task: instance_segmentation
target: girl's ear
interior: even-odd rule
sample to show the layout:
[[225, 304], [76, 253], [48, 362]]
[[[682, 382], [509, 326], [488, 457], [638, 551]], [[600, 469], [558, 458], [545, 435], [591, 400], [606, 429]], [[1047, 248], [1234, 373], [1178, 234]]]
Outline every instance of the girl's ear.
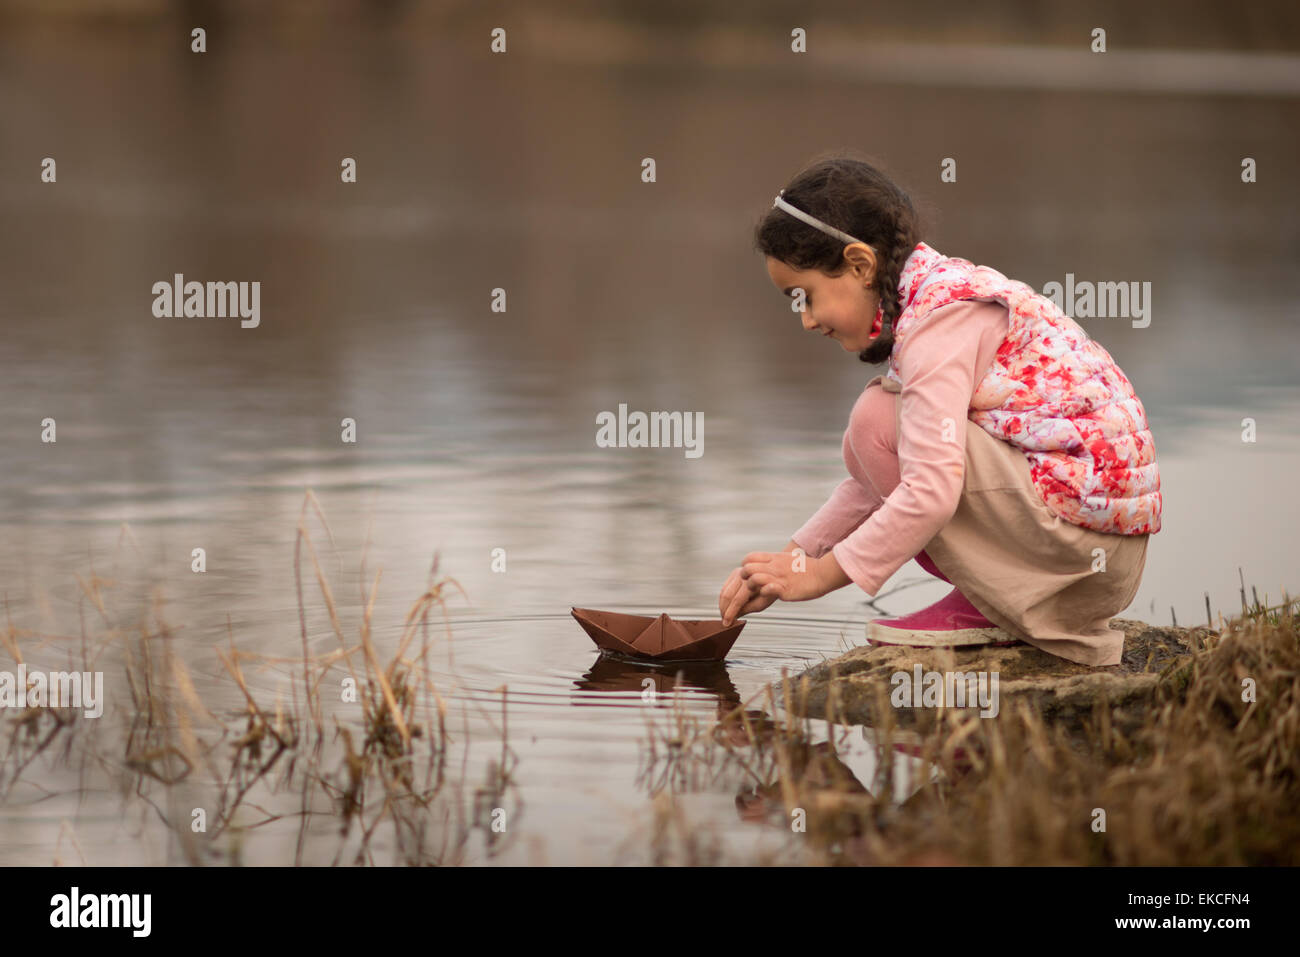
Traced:
[[846, 246], [844, 252], [847, 266], [860, 270], [864, 282], [870, 285], [874, 285], [879, 265], [879, 261], [874, 249], [866, 243], [854, 243]]

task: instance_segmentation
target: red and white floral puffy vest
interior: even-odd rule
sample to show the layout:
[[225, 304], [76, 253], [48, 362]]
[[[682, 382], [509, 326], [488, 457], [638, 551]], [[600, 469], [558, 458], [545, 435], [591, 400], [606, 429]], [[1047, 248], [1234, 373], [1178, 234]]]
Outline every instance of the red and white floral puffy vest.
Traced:
[[1154, 445], [1143, 407], [1131, 384], [1107, 351], [1046, 297], [988, 267], [955, 257], [946, 257], [923, 242], [918, 244], [906, 261], [898, 287], [903, 310], [894, 325], [895, 335], [887, 376], [902, 385], [896, 361], [899, 345], [934, 309], [958, 300], [974, 299], [1000, 302], [1009, 309], [1010, 328], [988, 371], [975, 388], [968, 417], [993, 436], [1020, 448], [1028, 457], [1034, 484], [1046, 505], [1065, 521], [1101, 532], [1134, 535], [1158, 532], [1161, 520], [1162, 498]]

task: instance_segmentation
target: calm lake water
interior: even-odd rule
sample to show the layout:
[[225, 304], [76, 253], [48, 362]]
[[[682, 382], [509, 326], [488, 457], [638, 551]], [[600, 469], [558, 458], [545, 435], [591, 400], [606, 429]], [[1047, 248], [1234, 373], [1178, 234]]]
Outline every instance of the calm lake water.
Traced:
[[[63, 666], [87, 608], [77, 579], [110, 573], [144, 605], [154, 584], [203, 702], [212, 710], [241, 708], [214, 652], [232, 636], [241, 649], [292, 659], [300, 650], [293, 554], [306, 489], [318, 497], [334, 539], [311, 525], [347, 634], [356, 636], [363, 584], [382, 568], [374, 615], [376, 644], [390, 655], [435, 554], [468, 595], [449, 598], [450, 643], [440, 639], [432, 664], [454, 717], [490, 741], [504, 685], [523, 813], [506, 862], [600, 863], [644, 861], [652, 784], [641, 774], [648, 716], [639, 672], [605, 666], [568, 612], [571, 605], [713, 618], [720, 586], [747, 550], [778, 550], [843, 477], [839, 437], [857, 394], [876, 370], [801, 328], [751, 248], [752, 226], [787, 178], [817, 150], [852, 145], [880, 157], [930, 213], [929, 243], [1034, 285], [1075, 280], [1151, 282], [1151, 321], [1081, 319], [1131, 377], [1149, 413], [1160, 458], [1167, 510], [1129, 617], [1186, 624], [1238, 606], [1238, 572], [1270, 597], [1300, 584], [1294, 492], [1300, 461], [1295, 320], [1297, 100], [1294, 96], [935, 87], [788, 67], [778, 58], [714, 67], [663, 56], [593, 63], [546, 48], [492, 59], [485, 44], [359, 28], [306, 41], [245, 34], [200, 60], [163, 30], [0, 36], [0, 212], [0, 402], [5, 468], [0, 473], [0, 569], [10, 622], [51, 638], [23, 640], [31, 659]], [[0, 863], [151, 863], [177, 859], [174, 847], [86, 770], [46, 765], [0, 809]], [[810, 604], [779, 604], [751, 619], [724, 668], [684, 688], [687, 710], [703, 719], [756, 696], [768, 682], [860, 643], [872, 611], [851, 587]], [[178, 273], [197, 280], [261, 281], [261, 323], [153, 317], [151, 286]], [[703, 412], [703, 451], [597, 448], [596, 414], [627, 408]], [[688, 796], [689, 814], [741, 850], [771, 836], [736, 810], [745, 780], [731, 774]], [[886, 586], [882, 612], [908, 612], [948, 590], [910, 563]], [[307, 579], [312, 649], [336, 648], [317, 588]], [[248, 837], [247, 862], [284, 862], [284, 840]], [[108, 650], [109, 716], [122, 706], [120, 667]], [[273, 697], [288, 668], [251, 674], [252, 689]], [[341, 158], [357, 158], [358, 183], [339, 183]], [[958, 183], [939, 182], [941, 158], [957, 158]], [[57, 158], [57, 184], [38, 182], [43, 157]], [[1257, 159], [1259, 182], [1239, 181], [1243, 156]], [[644, 156], [657, 158], [658, 182], [639, 181]], [[357, 443], [339, 441], [341, 419], [357, 421]], [[57, 420], [57, 444], [39, 441], [44, 418]], [[207, 573], [189, 571], [195, 547], [206, 549]], [[495, 288], [507, 290], [507, 312], [490, 309]], [[1258, 441], [1242, 442], [1243, 419], [1253, 419]]]

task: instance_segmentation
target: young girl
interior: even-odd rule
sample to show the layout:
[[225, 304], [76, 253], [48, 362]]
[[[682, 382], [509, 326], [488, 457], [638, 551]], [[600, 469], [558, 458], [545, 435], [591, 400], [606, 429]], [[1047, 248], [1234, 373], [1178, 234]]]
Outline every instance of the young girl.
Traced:
[[860, 160], [836, 156], [813, 163], [789, 182], [757, 227], [756, 242], [775, 286], [801, 304], [803, 328], [828, 337], [866, 363], [888, 362], [887, 373], [870, 380], [852, 410], [842, 449], [849, 475], [779, 553], [751, 552], [729, 578], [720, 595], [720, 611], [727, 622], [775, 602], [811, 600], [853, 582], [871, 595], [910, 558], [955, 587], [946, 598], [912, 615], [869, 622], [867, 639], [878, 644], [955, 647], [1025, 642], [1055, 655], [1093, 667], [1119, 664], [1124, 636], [1107, 622], [1129, 604], [1140, 583], [1149, 534], [1159, 531], [1162, 501], [1152, 435], [1132, 385], [1107, 352], [1047, 298], [993, 269], [943, 254], [921, 240], [910, 198], [877, 169]]

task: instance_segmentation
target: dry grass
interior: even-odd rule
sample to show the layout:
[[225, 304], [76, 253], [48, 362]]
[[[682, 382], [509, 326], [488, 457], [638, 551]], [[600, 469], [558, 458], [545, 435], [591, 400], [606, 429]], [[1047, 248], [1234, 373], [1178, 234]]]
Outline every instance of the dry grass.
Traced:
[[[1290, 599], [1272, 607], [1258, 600], [1199, 644], [1194, 653], [1173, 660], [1161, 674], [1157, 699], [1142, 726], [1125, 736], [1112, 725], [1108, 708], [1097, 707], [1081, 738], [1049, 725], [1021, 701], [989, 720], [953, 708], [942, 712], [924, 735], [900, 728], [882, 684], [869, 722], [880, 750], [876, 778], [867, 790], [836, 754], [842, 730], [813, 745], [810, 722], [754, 723], [755, 712], [739, 707], [707, 734], [699, 729], [658, 730], [652, 737], [650, 755], [673, 773], [659, 779], [689, 791], [691, 760], [717, 768], [710, 746], [721, 746], [752, 780], [754, 794], [766, 801], [765, 820], [789, 831], [794, 820], [804, 821], [803, 850], [814, 850], [820, 863], [1027, 865], [1295, 865], [1300, 860], [1300, 603]], [[918, 754], [920, 766], [912, 780], [929, 781], [901, 803], [892, 802], [895, 745]], [[801, 713], [787, 691], [784, 714]], [[768, 688], [768, 714], [778, 713]]]
[[[118, 791], [155, 814], [189, 863], [241, 861], [247, 833], [264, 828], [296, 831], [292, 859], [275, 863], [306, 863], [309, 852], [318, 863], [323, 834], [333, 833], [333, 863], [457, 864], [465, 862], [475, 840], [489, 857], [507, 847], [522, 807], [512, 775], [516, 758], [508, 745], [504, 694], [499, 751], [488, 763], [484, 783], [475, 788], [462, 776], [468, 765], [468, 728], [457, 745], [448, 727], [446, 704], [429, 674], [433, 614], [446, 615], [447, 596], [461, 586], [439, 574], [435, 555], [426, 588], [407, 612], [396, 648], [385, 666], [374, 641], [372, 619], [379, 574], [362, 596], [359, 635], [349, 643], [308, 528], [308, 505], [329, 532], [313, 494], [306, 493], [295, 554], [302, 641], [301, 659], [277, 658], [241, 650], [233, 632], [216, 652], [228, 683], [245, 705], [240, 711], [214, 715], [200, 699], [157, 596], [139, 625], [125, 625], [105, 600], [115, 582], [95, 576], [81, 584], [84, 601], [98, 615], [98, 634], [83, 620], [80, 668], [91, 672], [102, 654], [119, 650], [131, 703], [120, 737], [111, 740], [102, 720], [90, 721], [75, 709], [32, 707], [9, 723], [8, 748], [0, 758], [0, 802], [41, 758], [61, 747], [64, 765], [76, 757], [108, 776]], [[313, 572], [339, 648], [324, 654], [310, 653], [301, 576], [304, 567]], [[258, 700], [248, 669], [294, 668], [290, 699]], [[10, 625], [0, 635], [0, 646], [19, 664], [26, 645], [43, 645], [53, 640]], [[322, 686], [346, 688], [338, 703], [325, 701]], [[504, 832], [491, 826], [503, 808], [512, 827]]]

